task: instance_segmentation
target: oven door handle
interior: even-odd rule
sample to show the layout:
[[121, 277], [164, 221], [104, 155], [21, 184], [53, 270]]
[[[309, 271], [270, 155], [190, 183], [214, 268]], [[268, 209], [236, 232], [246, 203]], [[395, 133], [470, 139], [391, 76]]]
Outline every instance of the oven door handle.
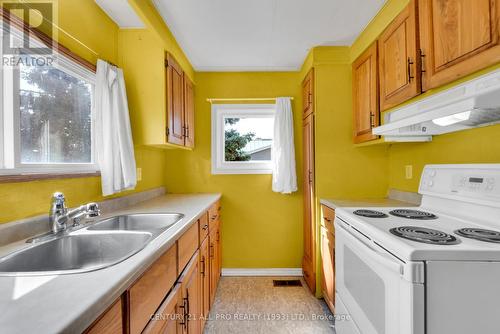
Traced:
[[[401, 275], [403, 274], [403, 267], [401, 263], [396, 259], [392, 255], [378, 251], [371, 245], [364, 241], [354, 235], [349, 231], [341, 224], [337, 222], [336, 227], [338, 227], [342, 235], [345, 235], [345, 238], [350, 239], [350, 245], [354, 246], [357, 250], [361, 252], [377, 263], [382, 265], [393, 272], [396, 272]], [[337, 238], [343, 236], [336, 235]]]

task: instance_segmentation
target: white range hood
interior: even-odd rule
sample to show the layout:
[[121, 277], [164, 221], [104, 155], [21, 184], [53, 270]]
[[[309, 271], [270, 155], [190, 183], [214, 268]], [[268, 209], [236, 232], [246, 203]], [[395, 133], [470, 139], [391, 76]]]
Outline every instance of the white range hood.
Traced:
[[500, 69], [449, 89], [400, 108], [386, 114], [384, 118], [384, 125], [374, 128], [373, 134], [385, 136], [386, 141], [406, 142], [425, 141], [431, 141], [433, 135], [437, 135], [484, 126], [500, 123]]

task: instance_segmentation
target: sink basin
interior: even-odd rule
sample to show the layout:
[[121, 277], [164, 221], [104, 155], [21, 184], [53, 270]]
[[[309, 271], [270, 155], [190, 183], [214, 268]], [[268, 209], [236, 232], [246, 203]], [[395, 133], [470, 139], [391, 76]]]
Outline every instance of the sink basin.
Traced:
[[40, 275], [63, 274], [86, 272], [104, 268], [119, 263], [143, 249], [152, 238], [152, 234], [145, 232], [121, 232], [95, 233], [77, 231], [76, 233], [70, 234], [41, 243], [19, 251], [0, 259], [0, 275], [14, 276], [21, 275]]
[[89, 231], [102, 231], [106, 230], [121, 231], [146, 231], [155, 234], [159, 234], [166, 230], [184, 217], [184, 215], [176, 213], [164, 213], [158, 214], [153, 213], [149, 214], [130, 214], [111, 217], [96, 223], [88, 228]]

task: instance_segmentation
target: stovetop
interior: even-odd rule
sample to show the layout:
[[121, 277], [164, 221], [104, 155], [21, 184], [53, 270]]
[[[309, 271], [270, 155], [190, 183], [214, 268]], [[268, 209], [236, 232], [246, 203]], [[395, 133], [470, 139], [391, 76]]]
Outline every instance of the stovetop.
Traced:
[[[412, 208], [378, 208], [337, 208], [336, 215], [344, 222], [338, 222], [349, 228], [351, 225], [355, 229], [354, 233], [361, 232], [363, 237], [369, 238], [399, 258], [404, 261], [457, 260], [483, 261], [491, 260], [500, 261], [500, 221], [498, 227], [485, 224], [484, 222], [467, 220], [436, 212], [422, 207]], [[493, 242], [484, 241], [486, 237], [491, 238]], [[367, 216], [359, 214], [367, 213]], [[430, 239], [429, 243], [424, 239]]]

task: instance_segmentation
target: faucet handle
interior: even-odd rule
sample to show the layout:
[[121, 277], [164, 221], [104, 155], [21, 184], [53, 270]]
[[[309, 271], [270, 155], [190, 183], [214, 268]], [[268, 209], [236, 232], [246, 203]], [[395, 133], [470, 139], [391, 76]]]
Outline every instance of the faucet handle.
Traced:
[[88, 203], [86, 206], [87, 215], [89, 218], [92, 217], [96, 217], [100, 215], [100, 209], [98, 204], [96, 203]]
[[64, 194], [61, 192], [54, 192], [52, 196], [52, 206], [56, 209], [60, 209], [64, 210], [66, 209], [65, 198]]

